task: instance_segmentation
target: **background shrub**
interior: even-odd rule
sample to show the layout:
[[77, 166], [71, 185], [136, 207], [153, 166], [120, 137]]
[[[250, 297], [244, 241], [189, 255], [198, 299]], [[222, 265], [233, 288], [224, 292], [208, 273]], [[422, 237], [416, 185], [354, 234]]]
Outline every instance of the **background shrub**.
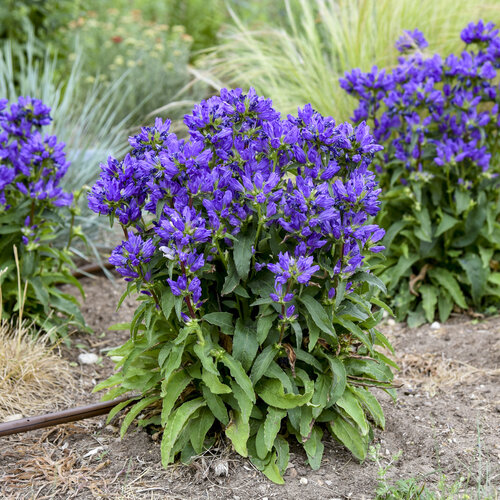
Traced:
[[159, 107], [179, 100], [188, 101], [180, 104], [180, 112], [176, 114], [175, 109], [169, 109], [172, 117], [181, 117], [184, 111], [195, 104], [191, 99], [194, 95], [198, 100], [205, 86], [192, 81], [188, 68], [193, 40], [182, 25], [160, 24], [145, 20], [140, 10], [128, 10], [108, 9], [87, 12], [69, 25], [69, 34], [77, 40], [81, 49], [84, 89], [93, 88], [96, 81], [106, 88], [113, 85], [115, 81], [125, 78], [131, 88], [127, 97], [121, 104], [118, 113], [119, 120], [127, 117], [130, 123], [137, 120], [145, 120], [149, 112]]
[[492, 22], [467, 25], [460, 35], [467, 48], [459, 55], [452, 54], [444, 58], [427, 52], [427, 42], [419, 30], [406, 31], [395, 46], [405, 54], [393, 70], [380, 70], [375, 67], [368, 73], [355, 70], [347, 74], [341, 85], [360, 100], [354, 115], [357, 121], [368, 120], [374, 124], [375, 138], [385, 146], [375, 162], [383, 192], [384, 205], [378, 220], [388, 230], [385, 242], [388, 248], [387, 268], [382, 275], [392, 295], [399, 321], [405, 319], [413, 326], [433, 320], [437, 311], [442, 322], [448, 318], [454, 306], [463, 309], [473, 308], [480, 311], [497, 310], [500, 297], [500, 275], [499, 271], [500, 229], [498, 218], [500, 213], [499, 182], [499, 122], [497, 71], [500, 67], [500, 37]]

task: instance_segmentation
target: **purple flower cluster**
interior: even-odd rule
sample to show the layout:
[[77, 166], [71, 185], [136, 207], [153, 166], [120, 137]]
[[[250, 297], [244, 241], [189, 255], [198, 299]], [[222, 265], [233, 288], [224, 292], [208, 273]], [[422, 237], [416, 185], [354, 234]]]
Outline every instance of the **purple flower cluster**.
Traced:
[[[410, 175], [419, 176], [424, 171], [432, 170], [430, 163], [441, 167], [445, 165], [469, 167], [474, 165], [477, 169], [468, 169], [471, 176], [486, 172], [491, 164], [490, 142], [495, 139], [500, 120], [498, 96], [497, 71], [500, 67], [500, 36], [492, 23], [485, 24], [481, 21], [476, 24], [471, 23], [462, 32], [461, 37], [468, 47], [458, 56], [452, 54], [445, 58], [426, 55], [420, 50], [428, 45], [420, 30], [406, 31], [395, 46], [406, 55], [399, 58], [399, 65], [390, 72], [373, 67], [371, 71], [364, 73], [358, 69], [346, 74], [340, 83], [345, 90], [359, 99], [359, 106], [354, 113], [354, 121], [372, 120], [374, 126], [374, 136], [377, 142], [390, 143], [384, 152], [384, 164], [395, 159], [406, 167], [401, 179], [404, 184]], [[488, 127], [492, 129], [493, 134], [488, 134]]]
[[[111, 157], [101, 168], [101, 176], [88, 195], [90, 209], [118, 219], [123, 227], [137, 229], [130, 249], [125, 241], [114, 253], [112, 260], [120, 273], [130, 279], [151, 272], [153, 283], [156, 276], [165, 276], [165, 268], [170, 268], [170, 277], [166, 280], [175, 296], [183, 296], [190, 320], [203, 305], [201, 276], [220, 266], [227, 270], [233, 266], [233, 251], [239, 238], [253, 238], [251, 271], [264, 274], [271, 272], [276, 279], [272, 299], [285, 304], [293, 299], [293, 286], [297, 284], [307, 286], [320, 267], [318, 260], [320, 252], [331, 263], [332, 277], [348, 275], [363, 266], [363, 249], [380, 250], [375, 244], [384, 232], [368, 221], [379, 209], [379, 190], [373, 175], [368, 169], [375, 152], [380, 151], [364, 122], [355, 128], [346, 123], [337, 125], [332, 118], [322, 116], [309, 105], [283, 120], [273, 108], [271, 100], [258, 96], [252, 88], [246, 95], [241, 89], [222, 89], [220, 94], [200, 103], [184, 120], [189, 132], [189, 140], [180, 139], [170, 131], [170, 122], [157, 119], [154, 126], [145, 128], [129, 141], [133, 149], [121, 162]], [[268, 237], [273, 230], [282, 242], [282, 252], [272, 257], [259, 249], [259, 243]], [[291, 319], [295, 308], [288, 307], [284, 314]], [[155, 248], [160, 259], [150, 260]]]
[[31, 199], [38, 206], [51, 206], [58, 207], [70, 205], [73, 199], [72, 194], [64, 192], [59, 185], [61, 179], [67, 171], [69, 164], [66, 160], [63, 143], [58, 143], [55, 136], [42, 135], [41, 128], [51, 123], [50, 110], [39, 100], [28, 97], [20, 97], [17, 103], [13, 103], [7, 110], [8, 100], [0, 100], [0, 210], [7, 210], [19, 202], [20, 196]]

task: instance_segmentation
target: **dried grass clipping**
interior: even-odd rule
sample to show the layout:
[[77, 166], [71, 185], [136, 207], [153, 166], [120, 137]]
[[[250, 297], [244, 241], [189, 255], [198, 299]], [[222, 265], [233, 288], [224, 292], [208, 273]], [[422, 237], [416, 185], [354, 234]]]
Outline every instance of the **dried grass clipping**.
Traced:
[[399, 362], [401, 369], [398, 379], [405, 383], [415, 387], [419, 387], [433, 396], [440, 389], [457, 385], [465, 381], [469, 382], [486, 377], [495, 377], [500, 376], [500, 369], [488, 369], [478, 368], [464, 362], [447, 358], [440, 354], [426, 353], [424, 354], [405, 354], [400, 358]]
[[19, 418], [49, 411], [53, 411], [61, 405], [67, 406], [71, 401], [71, 394], [74, 388], [74, 382], [68, 362], [63, 359], [54, 352], [54, 346], [49, 347], [47, 336], [34, 336], [30, 329], [23, 325], [15, 327], [3, 321], [0, 325], [0, 398], [0, 422], [15, 416]]

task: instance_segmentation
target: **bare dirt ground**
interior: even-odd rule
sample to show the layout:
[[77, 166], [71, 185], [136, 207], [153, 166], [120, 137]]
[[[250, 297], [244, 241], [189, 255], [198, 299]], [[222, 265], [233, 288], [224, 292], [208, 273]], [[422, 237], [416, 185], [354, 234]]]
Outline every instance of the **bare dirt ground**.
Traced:
[[[250, 462], [237, 456], [223, 443], [208, 452], [190, 466], [172, 466], [166, 470], [161, 468], [159, 442], [141, 429], [131, 429], [122, 441], [118, 436], [119, 419], [106, 426], [104, 416], [88, 420], [1, 438], [0, 467], [0, 497], [21, 499], [68, 498], [140, 499], [147, 498], [188, 500], [201, 499], [263, 500], [268, 499], [371, 499], [375, 497], [378, 466], [368, 460], [362, 465], [332, 439], [326, 440], [324, 459], [318, 472], [310, 470], [301, 451], [294, 446], [285, 486], [275, 485], [254, 469]], [[381, 327], [394, 343], [401, 371], [395, 377], [400, 386], [396, 405], [382, 392], [378, 393], [386, 415], [386, 431], [376, 431], [374, 444], [380, 444], [381, 461], [386, 464], [399, 449], [403, 454], [386, 475], [389, 481], [413, 477], [429, 488], [444, 492], [439, 498], [462, 498], [466, 492], [470, 498], [499, 498], [500, 487], [500, 317], [480, 321], [464, 316], [457, 316], [434, 330], [428, 325], [412, 330], [389, 321]], [[112, 373], [112, 362], [104, 356], [108, 349], [119, 345], [127, 338], [126, 332], [106, 331], [110, 325], [128, 320], [134, 312], [134, 300], [127, 299], [118, 314], [114, 309], [124, 285], [99, 277], [82, 280], [88, 297], [82, 309], [88, 322], [96, 331], [95, 336], [75, 336], [71, 349], [63, 348], [62, 355], [72, 363], [73, 380], [68, 380], [68, 390], [73, 392], [74, 407], [98, 401], [101, 394], [91, 394], [92, 387]], [[91, 352], [103, 357], [99, 364], [79, 365], [77, 359], [80, 352]], [[464, 478], [460, 492], [451, 494], [451, 487], [460, 477]], [[52, 401], [47, 401], [46, 412], [55, 410]], [[215, 470], [228, 470], [228, 475], [217, 476]], [[439, 479], [444, 475], [446, 485], [439, 487]]]

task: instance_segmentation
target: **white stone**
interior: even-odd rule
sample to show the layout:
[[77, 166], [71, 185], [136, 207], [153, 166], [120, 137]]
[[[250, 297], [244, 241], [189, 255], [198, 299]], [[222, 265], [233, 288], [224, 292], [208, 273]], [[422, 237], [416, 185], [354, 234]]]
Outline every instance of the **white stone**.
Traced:
[[228, 476], [229, 472], [229, 466], [227, 461], [223, 460], [220, 460], [214, 464], [213, 467], [214, 474], [217, 476]]
[[437, 330], [441, 328], [441, 324], [437, 321], [436, 321], [431, 324], [430, 328], [434, 330]]
[[99, 358], [98, 354], [92, 353], [80, 353], [78, 357], [78, 361], [82, 364], [94, 364], [98, 362]]
[[392, 318], [390, 318], [389, 320], [388, 318], [387, 324], [390, 326], [394, 326], [396, 325], [396, 321]]
[[299, 484], [306, 485], [308, 484], [308, 479], [304, 477], [302, 477], [299, 482], [301, 483]]
[[100, 446], [93, 449], [92, 449], [83, 456], [84, 458], [92, 456], [105, 449], [104, 448], [103, 446]]

